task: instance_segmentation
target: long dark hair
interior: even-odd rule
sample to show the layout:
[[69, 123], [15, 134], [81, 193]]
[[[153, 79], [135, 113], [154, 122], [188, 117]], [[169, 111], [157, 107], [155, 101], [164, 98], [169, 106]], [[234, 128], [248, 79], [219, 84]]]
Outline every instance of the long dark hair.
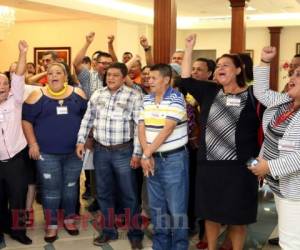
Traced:
[[238, 54], [224, 54], [216, 60], [216, 64], [218, 64], [218, 61], [222, 58], [228, 58], [232, 61], [236, 68], [240, 68], [241, 69], [240, 73], [236, 76], [236, 80], [239, 87], [243, 87], [246, 86], [246, 80], [245, 71], [243, 65], [243, 63]]

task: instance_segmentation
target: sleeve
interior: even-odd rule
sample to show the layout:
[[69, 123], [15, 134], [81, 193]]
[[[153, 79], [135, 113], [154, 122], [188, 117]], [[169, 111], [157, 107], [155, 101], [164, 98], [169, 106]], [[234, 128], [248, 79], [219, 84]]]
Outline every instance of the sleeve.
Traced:
[[133, 155], [135, 156], [139, 156], [139, 158], [142, 154], [142, 150], [138, 137], [138, 123], [140, 120], [140, 111], [142, 107], [143, 103], [143, 98], [141, 94], [139, 92], [133, 106], [133, 111], [134, 129], [134, 148]]
[[182, 94], [180, 93], [177, 94], [179, 95], [173, 97], [172, 99], [173, 99], [169, 107], [166, 115], [166, 119], [170, 119], [176, 121], [177, 123], [182, 121], [186, 119], [186, 105], [185, 100]]
[[300, 151], [296, 151], [286, 156], [277, 158], [277, 159], [267, 161], [269, 165], [271, 176], [272, 174], [273, 178], [278, 179], [288, 175], [299, 171], [300, 169], [300, 164], [299, 166], [300, 158]]
[[209, 81], [202, 81], [194, 79], [190, 77], [191, 78], [181, 78], [177, 83], [181, 92], [184, 94], [189, 93], [196, 99], [198, 103], [201, 103], [201, 101], [204, 95], [209, 91], [214, 90], [217, 88], [217, 84], [215, 82]]
[[85, 69], [82, 69], [80, 73], [79, 73], [77, 77], [81, 85], [83, 90], [88, 98], [89, 97], [91, 96], [90, 87], [90, 80], [91, 78], [90, 73], [87, 69], [83, 68]]
[[139, 114], [138, 122], [140, 122], [144, 121], [144, 101], [142, 101], [142, 103], [140, 107]]
[[269, 107], [276, 105], [285, 101], [289, 101], [290, 99], [286, 93], [281, 93], [271, 90], [270, 91], [269, 81], [270, 71], [270, 67], [255, 66], [254, 71], [254, 84], [253, 91], [255, 96], [262, 104], [268, 108]]
[[95, 99], [97, 99], [97, 93], [95, 93], [91, 98], [87, 105], [87, 109], [81, 122], [80, 129], [78, 133], [77, 140], [78, 145], [80, 143], [84, 144], [85, 143], [88, 136], [88, 134], [90, 130], [93, 126], [94, 119], [96, 118], [96, 110]]
[[84, 98], [80, 98], [82, 99], [80, 111], [81, 112], [81, 116], [84, 117], [84, 115], [87, 109], [87, 100], [83, 99]]
[[22, 120], [24, 120], [29, 122], [33, 125], [40, 114], [42, 110], [41, 103], [40, 101], [35, 102], [37, 103], [32, 104], [24, 103], [22, 109]]
[[11, 86], [11, 92], [13, 93], [15, 100], [19, 103], [23, 103], [24, 96], [25, 90], [25, 75], [21, 76], [14, 74], [12, 75]]

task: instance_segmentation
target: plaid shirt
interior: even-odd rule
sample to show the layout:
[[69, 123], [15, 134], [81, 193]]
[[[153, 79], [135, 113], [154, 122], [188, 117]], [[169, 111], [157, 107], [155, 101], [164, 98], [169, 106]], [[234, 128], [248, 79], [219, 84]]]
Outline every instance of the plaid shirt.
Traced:
[[79, 130], [77, 143], [85, 143], [86, 139], [91, 128], [93, 128], [93, 136], [95, 140], [103, 145], [108, 146], [122, 144], [131, 140], [134, 139], [134, 155], [141, 156], [141, 149], [138, 137], [137, 127], [139, 115], [139, 111], [143, 101], [142, 96], [138, 91], [124, 85], [112, 94], [107, 87], [96, 90], [90, 99], [87, 110], [81, 124], [80, 130]]
[[82, 69], [80, 73], [79, 73], [77, 77], [81, 85], [83, 90], [87, 96], [88, 100], [96, 90], [102, 88], [103, 86], [103, 81], [100, 77], [97, 71], [90, 71], [86, 69]]

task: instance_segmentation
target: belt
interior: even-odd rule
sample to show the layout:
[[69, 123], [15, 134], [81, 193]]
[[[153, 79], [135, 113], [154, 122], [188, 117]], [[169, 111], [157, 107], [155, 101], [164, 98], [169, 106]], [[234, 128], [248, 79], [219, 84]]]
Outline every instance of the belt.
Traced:
[[98, 147], [103, 148], [109, 150], [116, 150], [120, 149], [125, 148], [132, 144], [133, 140], [130, 140], [130, 141], [120, 144], [113, 145], [107, 146], [102, 144], [98, 142], [95, 143], [95, 147]]
[[161, 152], [157, 152], [153, 153], [153, 157], [159, 157], [164, 158], [171, 154], [177, 153], [181, 151], [186, 149], [186, 146], [182, 146], [182, 147], [175, 149], [167, 151]]

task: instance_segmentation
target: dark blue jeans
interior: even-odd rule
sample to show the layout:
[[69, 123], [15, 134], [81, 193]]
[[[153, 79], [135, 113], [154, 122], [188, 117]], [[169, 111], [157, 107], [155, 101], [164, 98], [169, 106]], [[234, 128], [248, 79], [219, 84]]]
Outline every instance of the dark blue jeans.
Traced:
[[41, 153], [41, 159], [37, 161], [38, 176], [41, 183], [42, 200], [46, 221], [48, 228], [57, 228], [58, 222], [57, 223], [58, 209], [61, 208], [66, 222], [68, 220], [72, 221], [72, 217], [74, 216], [78, 197], [78, 187], [77, 185], [82, 167], [82, 161], [77, 157], [75, 153], [69, 154], [47, 154]]
[[151, 214], [151, 220], [154, 226], [153, 249], [158, 250], [188, 250], [188, 221], [187, 217], [188, 195], [189, 180], [188, 171], [188, 154], [186, 149], [181, 151], [176, 153], [170, 154], [166, 157], [155, 157], [155, 171], [154, 176], [149, 177], [147, 180], [147, 184], [149, 203]]
[[125, 211], [125, 223], [129, 230], [128, 235], [128, 239], [143, 240], [143, 233], [138, 225], [139, 223], [140, 209], [138, 203], [137, 194], [136, 171], [129, 166], [133, 151], [133, 147], [130, 143], [127, 147], [120, 149], [107, 149], [101, 146], [96, 146], [94, 152], [94, 160], [96, 183], [96, 196], [102, 212], [104, 220], [102, 224], [102, 233], [108, 236], [112, 239], [116, 239], [118, 235], [115, 225], [115, 209], [116, 199], [119, 198], [118, 205]]

